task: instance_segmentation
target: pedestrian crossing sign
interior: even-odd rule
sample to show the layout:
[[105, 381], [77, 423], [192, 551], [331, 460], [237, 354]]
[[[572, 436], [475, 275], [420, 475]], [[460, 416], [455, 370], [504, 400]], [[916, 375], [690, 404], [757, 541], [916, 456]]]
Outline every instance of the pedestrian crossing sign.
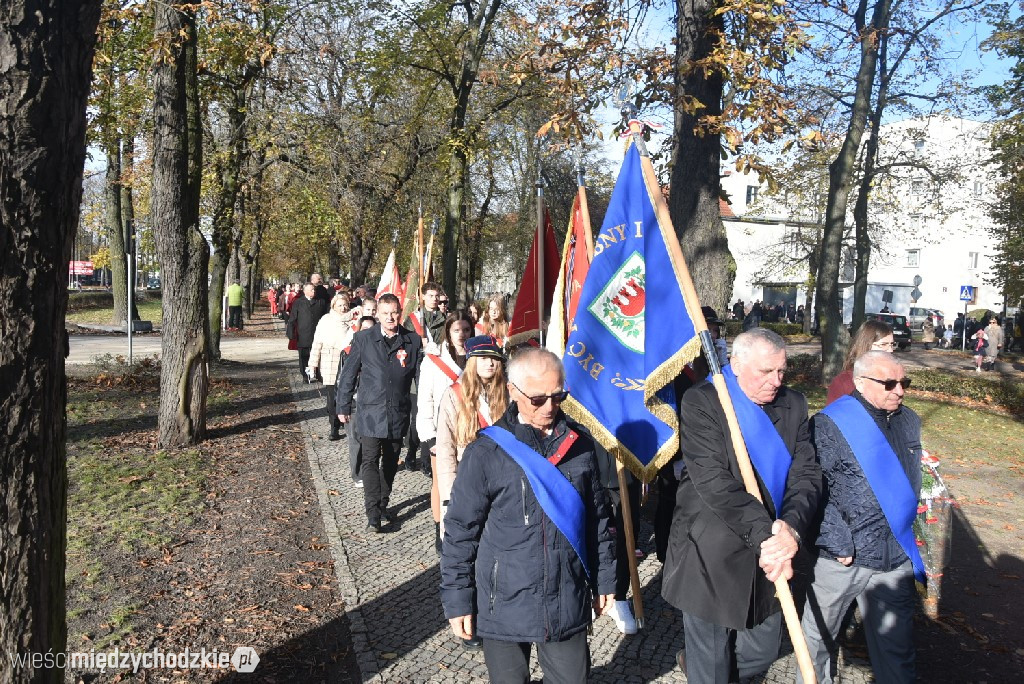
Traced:
[[959, 300], [967, 302], [974, 300], [974, 290], [973, 286], [967, 285], [963, 285], [960, 290], [960, 295]]

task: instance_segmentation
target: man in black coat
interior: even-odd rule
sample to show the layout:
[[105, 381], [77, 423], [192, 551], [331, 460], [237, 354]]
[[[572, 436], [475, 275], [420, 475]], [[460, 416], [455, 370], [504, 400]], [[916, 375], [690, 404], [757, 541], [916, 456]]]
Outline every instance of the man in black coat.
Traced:
[[[705, 381], [686, 392], [680, 406], [680, 441], [685, 467], [681, 474], [664, 571], [662, 597], [683, 612], [686, 649], [678, 658], [691, 682], [726, 684], [767, 670], [778, 655], [782, 622], [773, 584], [776, 577], [792, 577], [792, 560], [816, 513], [823, 481], [809, 434], [806, 398], [781, 384], [786, 364], [785, 341], [773, 332], [759, 327], [736, 337], [731, 358], [736, 385], [734, 404], [742, 401], [763, 431], [755, 438], [753, 429], [743, 437], [751, 453], [759, 450], [761, 443], [772, 441], [779, 447], [769, 462], [761, 461], [769, 477], [756, 473], [764, 504], [744, 490], [724, 413], [713, 385]], [[792, 458], [787, 470], [766, 467], [787, 460], [783, 451]], [[783, 502], [776, 512], [773, 495]], [[773, 429], [782, 442], [767, 432]]]
[[382, 519], [392, 521], [388, 506], [403, 436], [409, 425], [411, 408], [410, 389], [423, 353], [420, 337], [400, 326], [401, 305], [397, 297], [386, 293], [377, 302], [378, 326], [355, 333], [349, 357], [343, 368], [338, 388], [336, 405], [341, 423], [348, 423], [358, 375], [359, 383], [355, 428], [360, 440], [362, 452], [361, 476], [369, 531], [382, 532]]
[[[496, 435], [518, 448], [516, 459], [487, 432], [469, 444], [460, 463], [446, 514], [441, 561], [441, 600], [454, 634], [464, 640], [480, 635], [490, 681], [499, 684], [525, 684], [530, 681], [529, 657], [534, 642], [546, 682], [586, 682], [590, 663], [587, 635], [592, 608], [600, 613], [614, 601], [615, 571], [614, 538], [609, 528], [611, 512], [598, 472], [593, 441], [578, 426], [568, 422], [560, 407], [565, 373], [558, 357], [546, 349], [526, 349], [517, 353], [509, 365], [510, 408], [489, 430], [502, 429]], [[578, 516], [559, 516], [559, 511], [541, 504], [533, 484], [536, 475], [556, 478], [564, 488], [562, 499], [576, 498]], [[563, 531], [566, 522], [574, 523], [583, 543], [576, 549]]]
[[311, 283], [307, 283], [303, 289], [303, 296], [293, 302], [291, 309], [289, 325], [293, 327], [297, 340], [297, 345], [299, 356], [300, 373], [305, 377], [305, 371], [308, 366], [313, 339], [317, 325], [321, 317], [327, 314], [329, 306], [327, 301], [315, 297], [315, 286]]

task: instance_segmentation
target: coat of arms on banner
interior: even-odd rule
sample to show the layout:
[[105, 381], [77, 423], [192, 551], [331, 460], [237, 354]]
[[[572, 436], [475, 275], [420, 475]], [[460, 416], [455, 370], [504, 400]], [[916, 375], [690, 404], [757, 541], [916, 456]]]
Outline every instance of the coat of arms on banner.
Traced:
[[590, 305], [588, 309], [622, 345], [635, 352], [643, 354], [645, 341], [645, 263], [643, 257], [637, 252], [633, 252], [612, 276]]

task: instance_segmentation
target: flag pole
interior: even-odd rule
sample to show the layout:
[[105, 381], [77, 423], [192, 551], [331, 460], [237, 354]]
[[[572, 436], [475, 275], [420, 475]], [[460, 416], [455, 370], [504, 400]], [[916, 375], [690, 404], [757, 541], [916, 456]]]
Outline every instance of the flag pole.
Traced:
[[[677, 281], [700, 338], [706, 359], [711, 370], [713, 383], [727, 420], [728, 429], [745, 489], [754, 498], [763, 503], [752, 465], [740, 431], [734, 407], [725, 382], [704, 317], [693, 313], [701, 311], [699, 299], [673, 229], [672, 239], [665, 240], [674, 264]], [[813, 683], [817, 680], [789, 584], [785, 578], [780, 576], [774, 583], [800, 671], [805, 682]], [[630, 132], [640, 154], [643, 176], [659, 222], [664, 226], [672, 227], [669, 211], [642, 136], [642, 129], [634, 106], [628, 102], [621, 111], [627, 118]]]
[[423, 263], [424, 257], [423, 224], [422, 201], [418, 206], [417, 242], [417, 258], [418, 266], [417, 270], [418, 280], [421, 286], [423, 281]]
[[537, 278], [537, 299], [538, 333], [540, 346], [544, 348], [544, 328], [543, 324], [545, 281], [545, 268], [544, 243], [545, 239], [544, 230], [544, 202], [541, 153], [541, 144], [538, 145], [536, 190], [537, 196], [537, 231], [536, 243], [538, 247], [536, 264]]
[[580, 211], [586, 237], [586, 245], [588, 256], [588, 260], [592, 262], [594, 255], [594, 247], [590, 217], [586, 192], [585, 171], [581, 154], [577, 168], [578, 192]]

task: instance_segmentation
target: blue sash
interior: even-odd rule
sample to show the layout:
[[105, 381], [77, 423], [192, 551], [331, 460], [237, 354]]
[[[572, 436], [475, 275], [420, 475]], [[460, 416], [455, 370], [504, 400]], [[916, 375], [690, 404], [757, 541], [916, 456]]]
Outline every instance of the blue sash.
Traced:
[[771, 420], [764, 410], [745, 395], [739, 385], [732, 367], [728, 365], [721, 369], [734, 406], [741, 433], [754, 468], [771, 496], [776, 518], [781, 517], [782, 507], [788, 475], [792, 462], [792, 456]]
[[850, 447], [866, 478], [877, 500], [895, 538], [911, 561], [918, 581], [925, 583], [925, 570], [913, 530], [913, 522], [917, 515], [918, 496], [913, 492], [910, 482], [901, 465], [898, 457], [875, 422], [856, 398], [847, 394], [826, 407], [823, 411], [837, 426]]
[[588, 576], [590, 572], [586, 554], [585, 531], [585, 508], [580, 494], [566, 477], [548, 460], [518, 439], [506, 429], [492, 425], [479, 433], [492, 439], [525, 471], [531, 487], [541, 507], [557, 528], [567, 539], [579, 558]]

